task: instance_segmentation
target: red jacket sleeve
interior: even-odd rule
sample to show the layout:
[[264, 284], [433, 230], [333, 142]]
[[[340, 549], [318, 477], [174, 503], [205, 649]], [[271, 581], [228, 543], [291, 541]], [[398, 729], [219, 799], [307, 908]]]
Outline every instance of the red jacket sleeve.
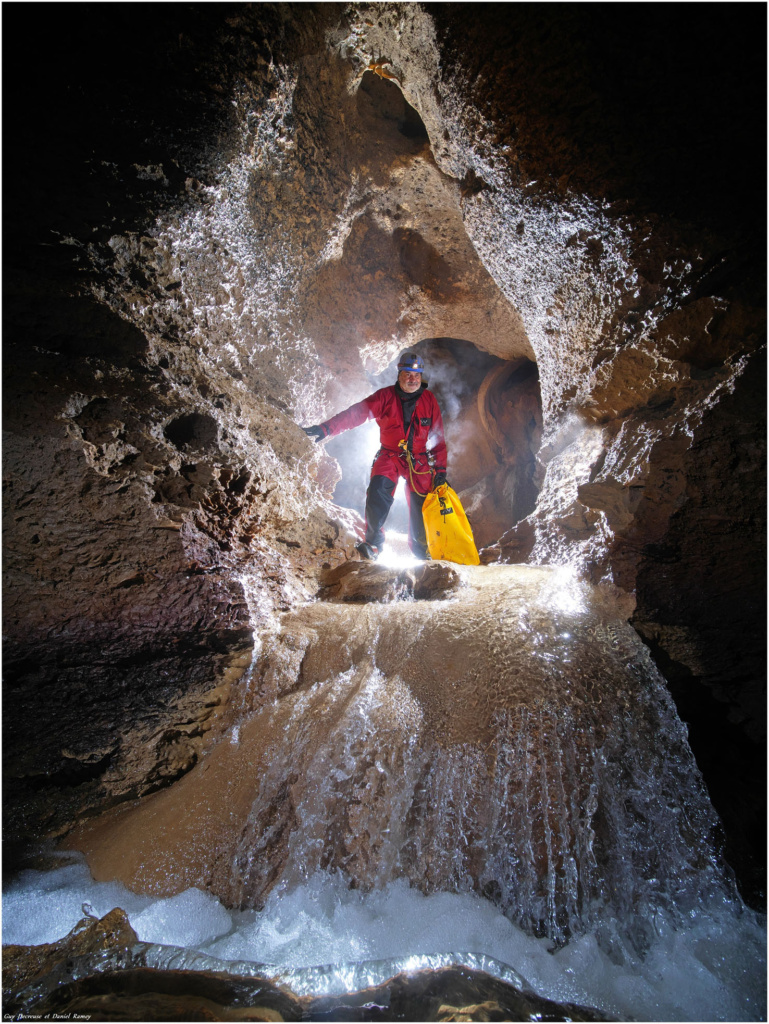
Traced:
[[334, 436], [360, 425], [369, 419], [376, 418], [381, 409], [382, 400], [380, 390], [320, 424], [326, 431], [327, 436]]
[[437, 401], [430, 392], [433, 404], [432, 421], [428, 444], [429, 449], [434, 458], [436, 471], [441, 471], [445, 472], [447, 467], [447, 449], [444, 436], [444, 431], [441, 412]]

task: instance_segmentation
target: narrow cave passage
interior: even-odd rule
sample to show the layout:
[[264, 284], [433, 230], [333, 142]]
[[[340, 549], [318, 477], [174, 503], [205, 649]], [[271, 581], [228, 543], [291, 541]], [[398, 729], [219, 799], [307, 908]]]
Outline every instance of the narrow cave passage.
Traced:
[[[442, 408], [449, 457], [449, 480], [462, 499], [479, 546], [489, 545], [534, 511], [541, 478], [541, 468], [536, 459], [541, 437], [542, 419], [536, 364], [524, 357], [508, 362], [477, 349], [471, 342], [454, 338], [425, 339], [409, 347], [423, 357], [427, 368], [424, 378]], [[326, 451], [339, 462], [342, 476], [333, 493], [334, 502], [358, 511], [363, 510], [371, 463], [379, 446], [379, 433], [374, 422], [326, 442]], [[387, 528], [404, 534], [409, 526], [405, 490], [399, 486]], [[398, 368], [393, 364], [380, 374], [367, 374], [370, 392], [394, 382]]]
[[[341, 222], [334, 258], [327, 259], [307, 287], [302, 302], [303, 324], [318, 350], [320, 365], [332, 373], [325, 394], [332, 413], [395, 381], [397, 356], [407, 349], [421, 354], [427, 367], [425, 378], [442, 408], [449, 454], [449, 476], [453, 487], [462, 495], [479, 547], [493, 543], [534, 510], [542, 473], [536, 459], [542, 432], [542, 416], [536, 364], [519, 317], [481, 263], [465, 229], [461, 212], [462, 186], [437, 170], [425, 124], [395, 82], [366, 70], [356, 88], [353, 128], [346, 119], [345, 167], [360, 179], [361, 198], [353, 214]], [[338, 462], [343, 474], [332, 495], [335, 503], [362, 512], [371, 463], [379, 445], [377, 429], [372, 422], [328, 442], [326, 449]], [[407, 530], [407, 507], [402, 487], [387, 523], [391, 532]], [[299, 123], [317, 123], [302, 109], [305, 102], [316, 111], [317, 100], [299, 89], [296, 101]]]

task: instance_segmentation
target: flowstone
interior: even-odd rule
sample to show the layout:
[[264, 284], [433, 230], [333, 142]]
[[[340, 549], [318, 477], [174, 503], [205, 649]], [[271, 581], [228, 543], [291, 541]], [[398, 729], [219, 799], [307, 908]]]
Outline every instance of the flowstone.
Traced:
[[174, 787], [79, 829], [70, 842], [87, 855], [95, 879], [119, 879], [134, 891], [168, 896], [193, 885], [210, 890], [229, 907], [259, 908], [274, 885], [297, 886], [317, 871], [341, 872], [353, 887], [370, 890], [402, 877], [423, 891], [474, 891], [494, 901], [516, 925], [560, 943], [590, 927], [606, 912], [625, 922], [641, 945], [658, 909], [681, 915], [715, 892], [730, 893], [711, 839], [717, 823], [669, 695], [644, 646], [604, 591], [575, 581], [567, 570], [532, 566], [455, 567], [463, 584], [447, 600], [349, 604], [314, 602], [283, 616], [277, 634], [265, 642], [242, 718], [230, 735]]

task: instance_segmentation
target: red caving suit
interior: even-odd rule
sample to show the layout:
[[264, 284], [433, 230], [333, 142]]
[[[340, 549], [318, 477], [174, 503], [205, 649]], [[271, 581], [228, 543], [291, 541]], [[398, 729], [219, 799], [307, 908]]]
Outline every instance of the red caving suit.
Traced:
[[[416, 420], [413, 431], [409, 429], [412, 421], [404, 422], [404, 409], [397, 384], [385, 387], [321, 424], [327, 436], [334, 436], [360, 425], [369, 419], [375, 419], [379, 425], [381, 447], [373, 462], [366, 504], [366, 542], [381, 550], [384, 539], [383, 526], [392, 504], [396, 483], [401, 476], [407, 481], [410, 518], [409, 541], [412, 552], [419, 558], [428, 558], [421, 509], [424, 498], [431, 488], [433, 472], [446, 472], [447, 454], [441, 412], [434, 395], [422, 384], [416, 398], [413, 415]], [[406, 457], [398, 443], [409, 437], [414, 466], [412, 481]], [[411, 397], [406, 395], [407, 408]]]

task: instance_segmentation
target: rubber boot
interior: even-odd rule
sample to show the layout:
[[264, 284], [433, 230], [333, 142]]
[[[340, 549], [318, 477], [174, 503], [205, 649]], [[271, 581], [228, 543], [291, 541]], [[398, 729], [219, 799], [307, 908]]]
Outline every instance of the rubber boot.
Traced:
[[380, 550], [376, 547], [364, 541], [357, 545], [356, 548], [362, 559], [368, 561], [376, 561]]

